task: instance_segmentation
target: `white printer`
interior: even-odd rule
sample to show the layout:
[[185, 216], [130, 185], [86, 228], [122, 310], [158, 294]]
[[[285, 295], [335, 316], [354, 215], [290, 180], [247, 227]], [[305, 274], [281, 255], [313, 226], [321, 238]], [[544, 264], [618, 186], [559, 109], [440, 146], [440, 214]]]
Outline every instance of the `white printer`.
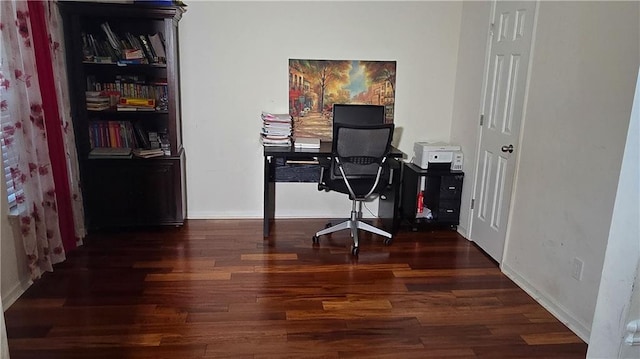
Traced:
[[449, 169], [452, 171], [462, 171], [463, 156], [460, 145], [453, 145], [442, 142], [416, 142], [414, 145], [414, 156], [412, 159], [412, 163], [423, 169], [432, 169], [436, 168], [443, 169]]

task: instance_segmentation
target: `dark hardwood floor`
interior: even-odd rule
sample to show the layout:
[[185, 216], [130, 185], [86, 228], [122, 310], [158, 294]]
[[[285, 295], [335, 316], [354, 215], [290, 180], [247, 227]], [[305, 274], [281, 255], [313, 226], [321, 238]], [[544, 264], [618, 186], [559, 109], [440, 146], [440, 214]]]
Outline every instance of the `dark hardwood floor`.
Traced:
[[359, 258], [351, 257], [349, 235], [344, 231], [322, 239], [315, 247], [310, 238], [326, 221], [319, 220], [277, 220], [270, 238], [263, 240], [261, 220], [191, 220], [182, 228], [90, 235], [84, 246], [68, 254], [68, 259], [38, 281], [5, 313], [11, 359], [140, 358], [546, 358], [585, 358], [587, 345], [499, 271], [498, 267], [471, 243], [449, 230], [419, 232], [401, 231], [390, 246], [383, 246], [381, 236], [362, 235]]

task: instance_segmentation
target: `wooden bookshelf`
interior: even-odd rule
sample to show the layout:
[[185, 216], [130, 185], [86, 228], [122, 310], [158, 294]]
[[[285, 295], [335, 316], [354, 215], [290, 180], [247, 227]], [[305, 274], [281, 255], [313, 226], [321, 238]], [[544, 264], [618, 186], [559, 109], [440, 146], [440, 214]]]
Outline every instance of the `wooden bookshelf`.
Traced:
[[[182, 225], [186, 214], [185, 171], [185, 155], [182, 142], [179, 68], [178, 25], [185, 9], [178, 6], [160, 6], [141, 3], [125, 4], [69, 1], [59, 3], [64, 24], [67, 67], [69, 81], [72, 115], [78, 153], [87, 225], [89, 229], [158, 225]], [[103, 158], [90, 155], [95, 147], [128, 147], [132, 149], [160, 146], [161, 142], [165, 155], [148, 158], [132, 156], [117, 158], [107, 156]], [[116, 104], [124, 97], [150, 100], [148, 107], [119, 109]], [[143, 46], [152, 38], [163, 46], [159, 50], [165, 56], [158, 56], [151, 46]], [[86, 98], [95, 95], [110, 97], [109, 108], [103, 108], [104, 101]], [[144, 142], [140, 136], [151, 138]], [[134, 104], [141, 101], [125, 101]]]

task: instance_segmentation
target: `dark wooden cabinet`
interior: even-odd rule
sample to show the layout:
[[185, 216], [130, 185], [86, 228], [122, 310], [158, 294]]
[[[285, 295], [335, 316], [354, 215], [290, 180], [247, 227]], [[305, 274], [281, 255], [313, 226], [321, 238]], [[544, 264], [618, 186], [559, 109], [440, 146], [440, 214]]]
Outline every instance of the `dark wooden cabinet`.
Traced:
[[402, 217], [416, 230], [431, 225], [438, 225], [456, 228], [459, 223], [460, 205], [464, 173], [445, 170], [434, 170], [422, 169], [412, 164], [405, 164], [403, 175], [402, 198], [401, 209]]
[[[89, 229], [151, 225], [181, 225], [184, 221], [186, 213], [185, 176], [185, 155], [182, 142], [178, 38], [178, 24], [185, 9], [178, 6], [160, 6], [142, 3], [125, 4], [69, 1], [59, 3], [64, 23], [66, 56], [71, 108], [79, 160], [87, 225]], [[89, 154], [96, 147], [143, 147], [141, 138], [155, 132], [164, 144], [165, 156], [149, 158], [95, 158]], [[153, 56], [145, 51], [142, 59], [126, 59], [123, 51], [118, 54], [108, 48], [109, 42], [105, 24], [123, 41], [133, 38], [139, 45], [153, 36], [162, 40], [164, 56]], [[119, 111], [114, 103], [123, 98], [154, 98], [156, 102], [150, 110]], [[94, 111], [87, 105], [90, 92], [107, 92], [115, 97], [109, 108]], [[123, 143], [104, 145], [101, 133], [103, 123], [111, 131], [111, 124], [115, 124], [116, 135]], [[114, 133], [110, 132], [112, 143]], [[96, 56], [101, 51], [104, 56]], [[131, 142], [126, 133], [130, 134]]]
[[92, 228], [101, 228], [163, 224], [181, 225], [184, 220], [184, 191], [175, 187], [175, 183], [182, 183], [182, 178], [184, 171], [182, 167], [184, 160], [169, 158], [163, 158], [154, 160], [142, 159], [123, 160], [117, 159], [105, 159], [89, 161], [86, 173], [87, 181], [85, 192], [85, 201], [86, 215]]

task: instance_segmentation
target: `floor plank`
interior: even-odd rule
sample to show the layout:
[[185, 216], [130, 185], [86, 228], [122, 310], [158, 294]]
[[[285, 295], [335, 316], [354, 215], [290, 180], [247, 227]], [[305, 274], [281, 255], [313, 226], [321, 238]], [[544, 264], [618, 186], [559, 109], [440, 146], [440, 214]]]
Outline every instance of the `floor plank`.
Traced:
[[383, 245], [380, 236], [362, 235], [359, 257], [351, 256], [349, 235], [344, 232], [321, 238], [319, 246], [312, 244], [311, 236], [326, 223], [324, 219], [275, 221], [270, 238], [263, 239], [261, 220], [189, 220], [183, 227], [90, 234], [81, 248], [67, 254], [67, 260], [37, 281], [5, 313], [11, 359], [147, 358], [441, 358], [585, 358], [587, 345], [504, 275], [493, 261], [473, 244], [450, 230], [400, 231], [390, 246]]

